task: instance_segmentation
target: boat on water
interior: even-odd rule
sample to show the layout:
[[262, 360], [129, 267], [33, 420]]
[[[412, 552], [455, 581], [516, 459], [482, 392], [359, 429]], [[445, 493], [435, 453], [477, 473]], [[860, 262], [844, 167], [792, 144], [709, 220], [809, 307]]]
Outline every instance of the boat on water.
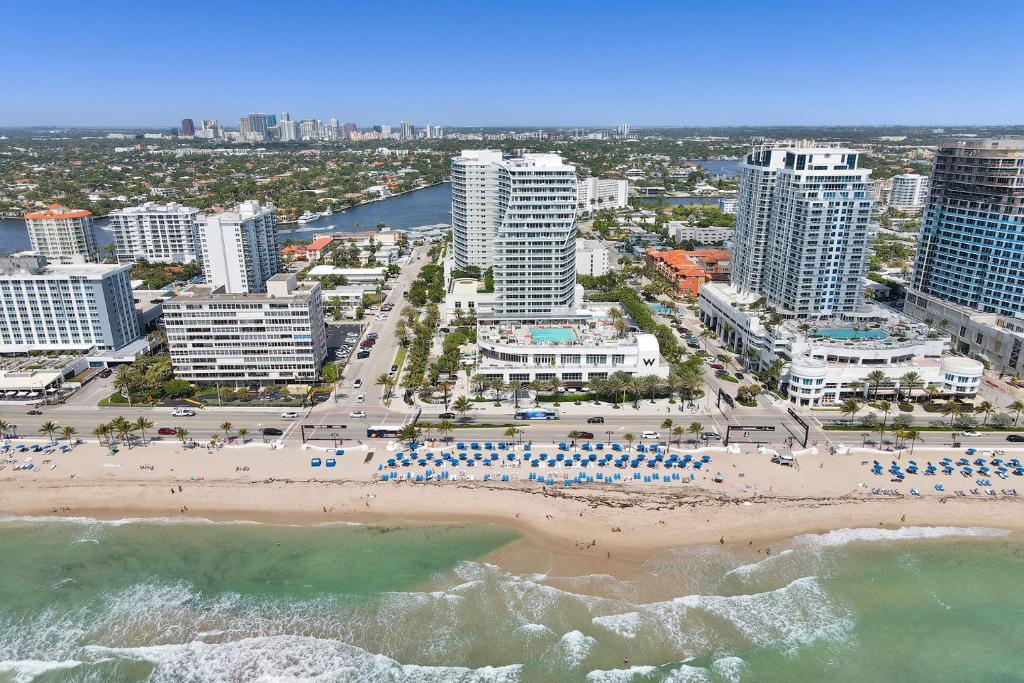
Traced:
[[334, 214], [334, 212], [333, 208], [329, 207], [324, 211], [320, 213], [321, 218], [322, 217], [328, 217]]
[[318, 214], [308, 211], [306, 211], [301, 215], [297, 221], [297, 224], [304, 225], [319, 219], [321, 216]]

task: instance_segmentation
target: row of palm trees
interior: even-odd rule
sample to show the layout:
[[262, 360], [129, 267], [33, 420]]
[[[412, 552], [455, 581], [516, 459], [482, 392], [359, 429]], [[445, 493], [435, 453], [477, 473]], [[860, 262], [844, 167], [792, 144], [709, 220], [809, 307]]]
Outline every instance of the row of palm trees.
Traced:
[[[954, 425], [957, 420], [967, 413], [964, 404], [951, 400], [942, 405], [938, 412], [950, 418], [950, 426]], [[851, 398], [843, 401], [840, 410], [843, 415], [848, 415], [852, 418], [861, 410], [864, 404], [859, 400]], [[983, 414], [985, 416], [980, 426], [986, 426], [991, 414], [998, 406], [987, 400], [983, 400], [974, 407], [974, 412]], [[1014, 427], [1017, 426], [1021, 413], [1024, 412], [1024, 401], [1018, 400], [1008, 405], [1007, 409], [1014, 412]], [[892, 404], [887, 401], [881, 401], [873, 404], [886, 417], [892, 409]]]

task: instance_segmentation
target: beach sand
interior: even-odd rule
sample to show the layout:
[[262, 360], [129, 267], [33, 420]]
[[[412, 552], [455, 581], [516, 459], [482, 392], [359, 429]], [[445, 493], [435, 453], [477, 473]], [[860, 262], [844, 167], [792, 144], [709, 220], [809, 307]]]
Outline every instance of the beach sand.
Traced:
[[[30, 455], [37, 469], [14, 472], [10, 463], [0, 473], [0, 513], [12, 516], [63, 516], [114, 519], [141, 517], [190, 517], [221, 521], [253, 521], [302, 524], [351, 522], [390, 525], [405, 523], [493, 523], [517, 529], [523, 539], [495, 553], [494, 561], [512, 570], [571, 575], [600, 572], [626, 577], [650, 556], [668, 548], [721, 542], [744, 547], [754, 556], [768, 552], [772, 544], [802, 534], [857, 527], [968, 526], [1024, 530], [1021, 498], [955, 497], [952, 491], [976, 486], [960, 476], [912, 477], [900, 486], [869, 474], [865, 454], [803, 454], [796, 469], [771, 464], [769, 455], [748, 450], [738, 454], [708, 448], [714, 461], [691, 482], [561, 485], [547, 487], [526, 480], [531, 468], [469, 468], [477, 481], [429, 483], [372, 481], [378, 464], [390, 456], [386, 446], [347, 448], [335, 468], [310, 468], [310, 457], [330, 457], [320, 449], [292, 447], [271, 450], [260, 443], [241, 447], [183, 449], [179, 444], [159, 442], [120, 451], [111, 457], [98, 443], [83, 444], [66, 454], [13, 454], [22, 462]], [[882, 497], [868, 493], [871, 486], [921, 489], [922, 496]], [[919, 462], [960, 455], [947, 448], [918, 448], [914, 458]], [[485, 472], [517, 475], [519, 479], [507, 483], [479, 481]], [[992, 482], [995, 489], [1015, 486], [1012, 480]], [[946, 484], [946, 494], [935, 493], [934, 483]], [[561, 468], [542, 472], [576, 473], [580, 470]], [[893, 458], [888, 454], [878, 457], [884, 464]], [[723, 483], [711, 481], [720, 472]]]

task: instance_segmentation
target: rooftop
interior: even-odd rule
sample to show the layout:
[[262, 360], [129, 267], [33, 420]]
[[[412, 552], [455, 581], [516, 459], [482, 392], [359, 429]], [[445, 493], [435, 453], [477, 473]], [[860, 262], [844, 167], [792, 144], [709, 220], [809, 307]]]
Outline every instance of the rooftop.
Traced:
[[52, 204], [48, 210], [36, 212], [26, 213], [23, 218], [32, 220], [39, 219], [72, 219], [88, 217], [92, 215], [90, 211], [71, 209], [58, 204]]

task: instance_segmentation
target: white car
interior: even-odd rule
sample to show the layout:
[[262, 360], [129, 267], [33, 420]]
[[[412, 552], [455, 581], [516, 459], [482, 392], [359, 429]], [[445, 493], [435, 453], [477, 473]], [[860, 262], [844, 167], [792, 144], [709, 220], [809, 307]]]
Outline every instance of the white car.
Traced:
[[177, 408], [172, 412], [172, 416], [177, 417], [191, 417], [196, 415], [195, 411], [187, 409], [181, 408]]
[[363, 383], [361, 379], [356, 379], [353, 383], [353, 388], [358, 389], [362, 387]]
[[658, 440], [661, 438], [659, 433], [655, 431], [642, 431], [641, 434], [641, 438], [644, 439]]
[[281, 417], [285, 419], [295, 419], [300, 417], [300, 413], [295, 411], [289, 411], [281, 414]]
[[357, 402], [360, 403], [364, 403], [365, 399], [365, 397], [363, 394], [359, 394], [357, 397]]
[[965, 432], [961, 432], [961, 436], [968, 437], [981, 437], [982, 433], [975, 431], [963, 431]]
[[361, 410], [357, 410], [359, 411], [354, 411], [350, 413], [350, 417], [353, 418], [364, 418], [366, 417], [366, 413]]

